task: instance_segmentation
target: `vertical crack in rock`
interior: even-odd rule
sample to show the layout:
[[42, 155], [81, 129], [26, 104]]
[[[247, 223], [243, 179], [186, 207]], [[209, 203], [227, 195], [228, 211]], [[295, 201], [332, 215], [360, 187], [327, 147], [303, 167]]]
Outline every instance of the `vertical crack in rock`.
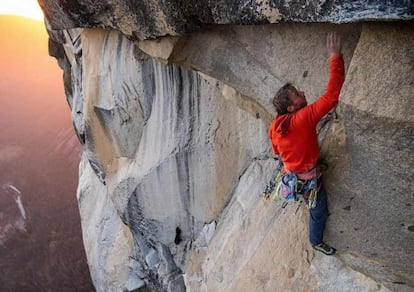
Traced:
[[[174, 261], [178, 260], [180, 265], [184, 264], [185, 256], [180, 254], [184, 252], [186, 243], [190, 241], [193, 236], [194, 220], [190, 212], [193, 204], [189, 160], [192, 156], [193, 132], [193, 125], [198, 117], [194, 115], [194, 105], [199, 112], [198, 106], [199, 92], [198, 87], [200, 83], [198, 75], [188, 70], [184, 70], [177, 66], [166, 66], [152, 61], [153, 65], [145, 64], [150, 69], [147, 81], [151, 86], [145, 88], [149, 100], [142, 100], [141, 104], [145, 105], [149, 116], [145, 125], [142, 143], [144, 147], [151, 146], [153, 150], [154, 158], [161, 158], [157, 165], [144, 175], [131, 197], [127, 207], [128, 211], [125, 219], [126, 223], [132, 230], [149, 271], [148, 280], [157, 282], [156, 286], [162, 289], [185, 289], [181, 270]], [[157, 212], [166, 212], [159, 205], [164, 203], [159, 200], [169, 200], [173, 200], [170, 207], [172, 211], [182, 213], [169, 218]], [[162, 153], [161, 143], [166, 143], [170, 150]], [[180, 250], [175, 259], [172, 254], [171, 247]], [[150, 160], [145, 163], [152, 165], [155, 161]], [[153, 105], [148, 105], [151, 100]], [[165, 121], [159, 124], [159, 120]], [[159, 137], [164, 137], [160, 141]]]
[[[131, 229], [133, 233], [144, 261], [142, 264], [147, 267], [147, 277], [151, 283], [160, 288], [160, 291], [184, 291], [184, 283], [181, 275], [182, 271], [176, 265], [169, 248], [160, 241], [160, 235], [166, 227], [156, 220], [147, 218], [142, 207], [147, 204], [139, 198], [146, 197], [147, 193], [151, 196], [149, 186], [143, 183], [138, 185], [132, 194], [129, 200], [125, 217], [125, 222]], [[183, 192], [188, 194], [188, 190], [183, 190]], [[175, 237], [170, 240], [174, 241]]]
[[142, 70], [141, 81], [143, 85], [143, 98], [139, 99], [140, 106], [143, 112], [144, 126], [146, 125], [151, 114], [152, 110], [153, 101], [155, 93], [155, 76], [153, 68], [153, 60], [146, 59], [141, 61], [142, 63]]

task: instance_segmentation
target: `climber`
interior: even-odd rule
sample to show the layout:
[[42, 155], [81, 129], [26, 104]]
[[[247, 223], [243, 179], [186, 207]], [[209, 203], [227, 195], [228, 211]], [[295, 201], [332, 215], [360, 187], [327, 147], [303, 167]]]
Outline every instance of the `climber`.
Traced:
[[310, 243], [314, 249], [328, 255], [333, 255], [337, 250], [323, 242], [323, 234], [328, 214], [327, 195], [320, 178], [320, 172], [315, 170], [319, 155], [319, 147], [317, 138], [316, 127], [321, 118], [334, 108], [338, 102], [339, 96], [344, 80], [344, 64], [341, 51], [342, 45], [340, 37], [335, 31], [327, 34], [327, 48], [330, 55], [329, 62], [329, 79], [324, 94], [313, 103], [308, 105], [304, 92], [296, 89], [292, 84], [288, 83], [278, 90], [273, 100], [277, 115], [271, 124], [268, 132], [273, 152], [281, 157], [284, 166], [283, 170], [284, 174], [294, 173], [301, 182], [306, 184], [317, 176], [316, 204], [310, 207], [309, 236]]

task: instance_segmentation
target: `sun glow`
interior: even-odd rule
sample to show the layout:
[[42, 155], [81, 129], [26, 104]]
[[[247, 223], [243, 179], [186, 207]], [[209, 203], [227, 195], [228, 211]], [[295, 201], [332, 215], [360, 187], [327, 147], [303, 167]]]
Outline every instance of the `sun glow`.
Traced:
[[17, 15], [27, 17], [39, 21], [43, 21], [44, 18], [43, 13], [37, 1], [35, 0], [0, 0], [0, 14]]

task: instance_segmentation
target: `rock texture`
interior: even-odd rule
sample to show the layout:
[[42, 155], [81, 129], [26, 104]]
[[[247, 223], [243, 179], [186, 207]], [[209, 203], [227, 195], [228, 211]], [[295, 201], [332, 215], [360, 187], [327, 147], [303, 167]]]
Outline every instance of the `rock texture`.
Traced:
[[[413, 234], [410, 230], [413, 218], [412, 203], [413, 199], [414, 182], [411, 176], [412, 172], [414, 142], [414, 106], [412, 102], [414, 73], [413, 68], [414, 52], [410, 47], [413, 41], [412, 26], [401, 25], [372, 24], [364, 26], [350, 65], [340, 108], [338, 112], [340, 117], [325, 145], [332, 167], [328, 174], [329, 189], [336, 194], [332, 202], [332, 221], [335, 225], [330, 234], [340, 248], [347, 248], [359, 253], [389, 262], [391, 266], [412, 274], [412, 269], [404, 263], [407, 255], [414, 255]], [[334, 183], [334, 178], [340, 178], [341, 184]]]
[[[414, 286], [412, 259], [414, 255], [412, 172], [409, 166], [413, 164], [413, 128], [411, 99], [413, 90], [413, 22], [333, 24], [288, 24], [244, 26], [230, 25], [207, 25], [190, 34], [179, 36], [196, 26], [180, 26], [171, 18], [191, 14], [198, 24], [206, 22], [227, 23], [262, 23], [255, 15], [245, 14], [246, 22], [238, 14], [241, 1], [228, 12], [224, 7], [203, 11], [210, 14], [192, 14], [194, 3], [168, 2], [161, 8], [155, 1], [144, 4], [97, 4], [40, 1], [46, 13], [52, 52], [65, 72], [64, 80], [76, 131], [84, 147], [78, 192], [85, 245], [93, 281], [98, 291], [117, 290], [134, 290], [145, 285], [154, 291], [233, 291], [324, 290], [363, 291], [412, 290]], [[307, 241], [307, 211], [304, 205], [290, 204], [285, 208], [275, 202], [263, 202], [259, 197], [275, 166], [267, 138], [267, 127], [274, 114], [270, 101], [277, 87], [288, 81], [298, 84], [311, 102], [323, 93], [327, 78], [326, 32], [338, 30], [344, 38], [343, 52], [347, 70], [347, 80], [341, 95], [341, 104], [334, 119], [321, 132], [323, 154], [330, 166], [326, 176], [331, 212], [326, 238], [340, 250], [337, 256], [327, 258], [314, 253]], [[379, 6], [360, 19], [357, 12], [353, 21], [375, 17], [379, 20], [394, 17], [393, 10], [401, 11], [397, 19], [413, 18], [408, 2], [402, 1], [385, 12]], [[337, 22], [348, 21], [346, 4], [326, 2], [313, 4], [342, 15]], [[284, 16], [283, 20], [320, 21], [324, 20], [297, 14], [297, 18]], [[142, 9], [156, 14], [147, 18], [130, 15]], [[149, 25], [137, 24], [136, 19], [154, 24], [149, 32]], [[166, 34], [170, 36], [153, 40], [140, 40]], [[313, 10], [315, 16], [326, 12]], [[92, 26], [118, 29], [87, 28]], [[362, 11], [368, 6], [356, 6]]]
[[52, 29], [57, 30], [80, 27], [100, 27], [113, 28], [134, 39], [141, 39], [154, 38], [167, 35], [174, 36], [179, 36], [198, 29], [204, 24], [261, 24], [285, 22], [320, 22], [343, 23], [365, 20], [408, 20], [413, 18], [413, 8], [410, 0], [386, 1], [359, 1], [350, 3], [345, 0], [336, 1], [330, 0], [297, 1], [281, 0], [274, 0], [206, 1], [189, 0], [171, 1], [161, 1], [157, 0], [145, 1], [136, 1], [130, 0], [122, 1], [110, 0], [98, 1], [84, 0], [66, 1], [38, 0]]

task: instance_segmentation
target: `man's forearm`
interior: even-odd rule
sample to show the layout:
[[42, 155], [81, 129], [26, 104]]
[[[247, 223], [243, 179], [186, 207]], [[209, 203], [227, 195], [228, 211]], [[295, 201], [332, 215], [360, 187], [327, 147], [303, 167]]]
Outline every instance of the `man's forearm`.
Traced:
[[339, 99], [339, 95], [343, 84], [345, 79], [345, 75], [344, 62], [342, 56], [342, 54], [331, 54], [330, 59], [329, 74], [329, 78], [325, 94], [323, 95], [328, 95], [333, 98], [337, 100]]

